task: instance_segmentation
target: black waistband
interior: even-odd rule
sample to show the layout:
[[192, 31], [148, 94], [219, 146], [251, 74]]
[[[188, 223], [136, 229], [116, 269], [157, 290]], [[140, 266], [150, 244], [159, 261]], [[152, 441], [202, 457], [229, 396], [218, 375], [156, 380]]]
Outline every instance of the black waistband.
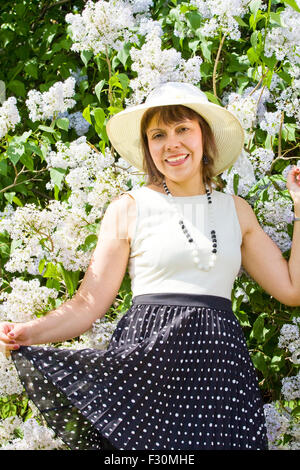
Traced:
[[140, 304], [152, 304], [169, 305], [192, 306], [203, 306], [209, 308], [213, 308], [227, 310], [232, 310], [232, 302], [227, 298], [211, 295], [186, 294], [184, 293], [152, 293], [148, 294], [145, 294], [134, 296], [131, 303], [135, 305]]

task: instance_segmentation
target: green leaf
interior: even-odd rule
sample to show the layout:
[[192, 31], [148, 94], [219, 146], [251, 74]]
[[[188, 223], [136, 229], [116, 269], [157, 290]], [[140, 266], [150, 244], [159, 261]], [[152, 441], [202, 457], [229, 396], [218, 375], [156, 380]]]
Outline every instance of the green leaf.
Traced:
[[27, 61], [24, 68], [26, 73], [30, 76], [35, 79], [38, 79], [38, 66], [35, 58], [31, 60]]
[[80, 271], [67, 271], [60, 263], [58, 266], [58, 270], [59, 270], [62, 276], [69, 294], [71, 296], [73, 295], [77, 288], [79, 279]]
[[8, 165], [7, 164], [7, 160], [4, 160], [0, 161], [0, 175], [5, 176], [7, 176]]
[[25, 148], [24, 145], [16, 144], [10, 144], [6, 152], [7, 155], [10, 161], [11, 161], [15, 166], [25, 152]]
[[127, 90], [129, 83], [129, 79], [127, 75], [126, 74], [120, 73], [118, 76], [119, 81], [121, 84], [122, 88], [124, 91]]
[[249, 60], [252, 66], [253, 65], [259, 60], [259, 57], [255, 51], [253, 47], [252, 47], [247, 50], [247, 55]]
[[39, 125], [38, 128], [39, 129], [46, 132], [54, 134], [56, 132], [54, 128], [49, 126], [41, 125]]
[[56, 123], [57, 127], [66, 131], [68, 131], [69, 127], [69, 119], [67, 118], [60, 118], [56, 120]]
[[95, 87], [95, 92], [97, 97], [100, 103], [101, 100], [100, 95], [104, 85], [105, 85], [105, 79], [104, 79], [100, 81], [99, 81]]
[[211, 57], [211, 55], [213, 44], [211, 41], [202, 40], [200, 45], [202, 53], [205, 58], [208, 62], [212, 62]]
[[62, 182], [66, 173], [67, 170], [66, 169], [58, 168], [50, 168], [50, 172], [51, 182], [56, 185], [60, 190], [61, 188]]
[[213, 93], [206, 91], [205, 92], [205, 93], [208, 99], [215, 104], [216, 104], [220, 105], [220, 101], [219, 100]]
[[233, 16], [233, 17], [237, 22], [240, 26], [248, 27], [248, 24], [244, 22], [242, 18], [238, 16]]
[[235, 195], [238, 195], [239, 177], [240, 178], [239, 174], [235, 173], [233, 177], [233, 187]]
[[185, 15], [192, 29], [197, 30], [201, 25], [201, 17], [197, 12], [193, 11], [194, 12], [190, 12]]
[[83, 62], [85, 66], [86, 68], [88, 64], [88, 63], [92, 57], [93, 55], [93, 53], [89, 51], [83, 51], [80, 53], [80, 57]]
[[19, 206], [19, 207], [23, 207], [23, 204], [17, 196], [14, 196], [12, 200], [12, 202]]
[[26, 168], [32, 171], [33, 169], [34, 171], [34, 165], [33, 158], [27, 154], [25, 153], [21, 156], [20, 160], [22, 164], [26, 166]]
[[38, 155], [43, 161], [44, 157], [44, 156], [42, 151], [40, 147], [39, 147], [35, 144], [32, 142], [26, 142], [25, 147], [25, 151], [28, 153], [34, 153]]
[[44, 278], [52, 278], [57, 280], [61, 280], [61, 277], [58, 269], [56, 265], [50, 262], [48, 263], [47, 263], [45, 271], [43, 275]]
[[92, 234], [87, 236], [83, 245], [79, 246], [79, 249], [85, 252], [86, 252], [90, 251], [94, 249], [97, 243], [98, 238], [97, 235]]
[[106, 116], [105, 115], [104, 110], [101, 108], [94, 108], [90, 115], [93, 115], [95, 119], [95, 121], [96, 123], [99, 128], [102, 128], [105, 121]]
[[262, 313], [254, 322], [252, 331], [253, 335], [259, 343], [264, 341], [266, 332], [264, 328], [264, 321], [267, 316], [267, 314], [266, 313]]
[[284, 140], [289, 141], [296, 141], [295, 131], [297, 129], [295, 124], [291, 123], [285, 123], [282, 129], [282, 136]]
[[125, 43], [122, 49], [118, 52], [117, 57], [118, 59], [122, 64], [125, 68], [126, 70], [126, 63], [128, 58], [130, 54], [131, 43]]
[[284, 2], [285, 4], [290, 6], [296, 11], [299, 13], [300, 13], [300, 9], [297, 4], [296, 0], [283, 0], [283, 4]]
[[16, 193], [14, 192], [5, 192], [4, 195], [5, 199], [11, 204], [13, 203], [13, 198], [14, 198]]
[[265, 356], [262, 352], [258, 351], [260, 352], [255, 353], [251, 358], [253, 363], [255, 367], [259, 370], [266, 376], [268, 375], [268, 367], [267, 362]]
[[7, 87], [13, 94], [17, 96], [22, 96], [20, 97], [25, 98], [26, 92], [24, 83], [19, 80], [11, 80], [7, 85]]
[[84, 109], [82, 114], [84, 119], [92, 125], [92, 122], [90, 112], [90, 104]]

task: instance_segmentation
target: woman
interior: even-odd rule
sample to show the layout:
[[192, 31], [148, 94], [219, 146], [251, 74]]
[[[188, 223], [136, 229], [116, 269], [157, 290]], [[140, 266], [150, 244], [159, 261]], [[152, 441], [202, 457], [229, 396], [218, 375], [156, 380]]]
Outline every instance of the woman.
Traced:
[[[110, 204], [102, 221], [98, 243], [80, 288], [73, 298], [46, 316], [26, 323], [1, 323], [0, 340], [4, 349], [10, 351], [29, 396], [37, 405], [50, 425], [72, 449], [171, 450], [224, 449], [267, 449], [267, 443], [261, 396], [242, 331], [231, 309], [231, 291], [242, 260], [244, 268], [268, 293], [287, 305], [300, 305], [300, 224], [295, 227], [290, 261], [286, 263], [279, 249], [261, 229], [249, 204], [239, 197], [212, 190], [211, 178], [230, 167], [240, 154], [244, 140], [242, 128], [236, 118], [226, 110], [209, 102], [201, 91], [192, 85], [170, 82], [159, 87], [151, 93], [144, 104], [126, 109], [109, 120], [107, 131], [111, 142], [120, 155], [137, 168], [149, 173], [148, 185], [125, 193]], [[62, 341], [78, 336], [89, 329], [97, 318], [103, 317], [113, 302], [122, 282], [128, 263], [133, 295], [132, 305], [119, 322], [106, 351], [86, 349], [80, 351], [31, 346]], [[294, 201], [298, 221], [300, 213], [300, 190], [294, 169], [288, 174], [288, 188]]]

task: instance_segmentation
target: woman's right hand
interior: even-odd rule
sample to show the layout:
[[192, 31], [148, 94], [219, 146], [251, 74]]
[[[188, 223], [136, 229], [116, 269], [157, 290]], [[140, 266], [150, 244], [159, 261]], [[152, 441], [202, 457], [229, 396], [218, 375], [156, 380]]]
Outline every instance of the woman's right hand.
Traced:
[[30, 345], [29, 338], [28, 329], [26, 323], [1, 322], [0, 325], [0, 352], [5, 353], [8, 357], [11, 350], [15, 350], [19, 349], [20, 345]]

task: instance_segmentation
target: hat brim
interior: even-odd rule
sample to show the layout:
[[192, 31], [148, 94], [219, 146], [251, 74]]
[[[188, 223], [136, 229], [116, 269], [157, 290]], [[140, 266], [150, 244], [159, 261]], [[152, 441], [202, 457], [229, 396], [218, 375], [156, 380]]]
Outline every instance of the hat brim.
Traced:
[[[218, 157], [214, 162], [214, 176], [220, 174], [234, 164], [241, 152], [244, 144], [244, 131], [238, 119], [230, 112], [224, 108], [213, 103], [207, 102], [201, 102], [197, 103], [185, 102], [181, 99], [180, 101], [173, 100], [160, 106], [175, 105], [183, 105], [194, 110], [206, 120], [210, 127], [214, 136], [218, 152]], [[107, 124], [106, 129], [109, 138], [114, 148], [120, 156], [140, 171], [144, 172], [143, 165], [143, 161], [144, 157], [142, 148], [140, 132], [140, 126], [143, 115], [149, 109], [156, 106], [145, 103], [140, 105], [129, 107], [115, 115], [111, 117]]]

